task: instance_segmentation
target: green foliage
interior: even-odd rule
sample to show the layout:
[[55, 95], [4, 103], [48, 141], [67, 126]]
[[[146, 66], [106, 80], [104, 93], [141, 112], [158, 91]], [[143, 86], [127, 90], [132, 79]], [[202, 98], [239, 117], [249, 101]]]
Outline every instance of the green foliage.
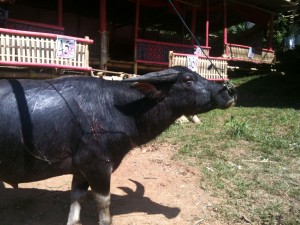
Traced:
[[245, 31], [247, 28], [246, 23], [244, 22], [241, 23], [236, 25], [234, 25], [228, 28], [228, 31], [232, 34], [237, 34], [237, 33]]
[[247, 138], [249, 129], [248, 121], [244, 120], [238, 120], [233, 116], [231, 116], [229, 120], [225, 121], [225, 125], [226, 133], [232, 137], [239, 138]]
[[274, 45], [277, 50], [279, 50], [283, 48], [284, 46], [284, 39], [286, 36], [288, 32], [289, 21], [288, 20], [286, 17], [281, 17], [281, 16], [274, 20], [274, 28], [273, 35]]

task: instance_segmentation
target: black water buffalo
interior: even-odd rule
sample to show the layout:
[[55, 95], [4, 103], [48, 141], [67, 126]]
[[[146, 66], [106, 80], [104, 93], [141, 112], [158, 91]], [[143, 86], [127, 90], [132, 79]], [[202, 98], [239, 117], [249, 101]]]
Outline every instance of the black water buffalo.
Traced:
[[225, 109], [233, 105], [236, 99], [236, 94], [233, 88], [208, 81], [186, 67], [173, 67], [166, 70], [151, 73], [122, 81], [107, 81], [96, 78], [72, 76], [49, 80], [0, 80], [0, 180], [17, 187], [18, 183], [35, 181], [65, 174], [73, 174], [71, 197], [71, 205], [67, 225], [80, 224], [80, 205], [90, 186], [94, 194], [98, 208], [100, 224], [105, 225], [111, 224], [111, 217], [109, 212], [110, 198], [110, 181], [111, 173], [117, 168], [128, 151], [137, 145], [141, 145], [153, 139], [160, 134], [182, 115], [192, 115], [202, 113], [216, 108]]

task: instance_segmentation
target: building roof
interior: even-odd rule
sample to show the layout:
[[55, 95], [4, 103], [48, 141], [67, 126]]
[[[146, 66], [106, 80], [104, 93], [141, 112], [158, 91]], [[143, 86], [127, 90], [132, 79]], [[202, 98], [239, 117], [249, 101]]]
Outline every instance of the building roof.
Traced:
[[[271, 0], [273, 1], [267, 0], [228, 0], [228, 2], [233, 2], [250, 7], [269, 12], [274, 13], [278, 13], [285, 12], [291, 10], [292, 10], [298, 7], [296, 1], [286, 0]], [[206, 1], [200, 0], [171, 0], [174, 2], [180, 2], [188, 5], [195, 6], [200, 6]], [[223, 4], [223, 0], [209, 0], [210, 5], [211, 4]], [[152, 0], [147, 0], [148, 2]]]
[[273, 1], [267, 0], [230, 0], [228, 1], [234, 2], [245, 5], [251, 7], [259, 9], [263, 11], [274, 13], [279, 13], [297, 9], [297, 4], [287, 0], [271, 0]]

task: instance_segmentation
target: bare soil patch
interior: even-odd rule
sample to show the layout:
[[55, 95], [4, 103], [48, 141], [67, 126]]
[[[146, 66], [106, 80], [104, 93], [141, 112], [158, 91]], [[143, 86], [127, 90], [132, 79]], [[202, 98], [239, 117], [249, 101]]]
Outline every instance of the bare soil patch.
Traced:
[[[217, 200], [210, 196], [199, 187], [200, 177], [198, 170], [181, 161], [171, 160], [176, 151], [176, 147], [166, 144], [158, 146], [158, 144], [150, 144], [142, 148], [138, 148], [130, 152], [125, 158], [118, 170], [112, 175], [111, 188], [112, 199], [111, 210], [114, 225], [158, 225], [168, 224], [175, 225], [204, 224], [217, 225], [222, 223], [216, 219], [216, 206]], [[16, 190], [5, 184], [0, 187], [0, 225], [61, 225], [66, 224], [69, 208], [70, 196], [71, 176], [67, 175], [33, 183], [20, 184], [20, 189]], [[90, 192], [82, 208], [82, 221], [83, 225], [97, 225], [97, 216], [96, 205], [92, 197]]]

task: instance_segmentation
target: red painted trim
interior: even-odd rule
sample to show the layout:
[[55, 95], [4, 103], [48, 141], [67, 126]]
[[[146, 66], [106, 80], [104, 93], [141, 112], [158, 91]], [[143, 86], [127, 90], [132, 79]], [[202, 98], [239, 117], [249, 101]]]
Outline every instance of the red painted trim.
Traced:
[[268, 49], [262, 48], [262, 51], [267, 52], [274, 53], [276, 52], [272, 49]]
[[106, 0], [100, 0], [100, 30], [101, 34], [102, 32], [106, 32]]
[[[231, 59], [220, 57], [213, 57], [209, 56], [208, 58], [214, 60], [223, 60], [227, 61]], [[173, 53], [173, 55], [180, 56], [197, 56], [192, 54], [179, 53]], [[208, 57], [202, 56], [198, 56], [198, 58], [202, 58], [205, 59]]]
[[63, 25], [63, 15], [62, 17], [63, 11], [63, 0], [58, 0], [58, 26], [62, 27]]
[[[228, 33], [227, 28], [227, 0], [222, 1], [224, 2], [224, 32], [223, 30], [224, 34], [224, 45], [228, 44], [227, 43], [227, 31]], [[225, 51], [226, 51], [226, 55], [228, 55], [228, 48], [226, 48]]]
[[0, 61], [0, 65], [9, 66], [13, 66], [30, 67], [40, 67], [53, 68], [68, 69], [72, 70], [72, 69], [76, 70], [85, 71], [90, 71], [93, 69], [90, 67], [85, 67], [69, 66], [57, 64], [39, 63], [35, 63], [17, 62], [8, 62]]
[[29, 25], [40, 27], [52, 29], [63, 31], [64, 31], [64, 27], [60, 26], [53, 25], [49, 24], [40, 23], [28, 21], [16, 19], [9, 18], [8, 21], [8, 22], [17, 23]]
[[77, 41], [78, 42], [86, 43], [89, 44], [93, 44], [93, 40], [92, 39], [88, 39], [75, 37], [63, 35], [48, 33], [35, 32], [29, 31], [25, 31], [10, 29], [0, 28], [0, 33], [4, 33], [8, 34], [25, 36], [40, 37], [56, 39], [57, 37], [69, 39], [73, 39]]
[[140, 0], [137, 0], [136, 3], [136, 12], [135, 23], [135, 27], [134, 40], [135, 38], [134, 45], [134, 73], [137, 74], [137, 69], [138, 71], [137, 65], [138, 61], [137, 63], [138, 47], [137, 43], [138, 37], [139, 24], [140, 10]]
[[[171, 43], [167, 42], [161, 42], [149, 40], [143, 39], [136, 39], [136, 42], [149, 43], [161, 45], [174, 46], [179, 47], [194, 48], [194, 46], [182, 44]], [[206, 49], [211, 49], [211, 47], [201, 46], [201, 48]]]
[[206, 38], [206, 47], [209, 47], [209, 0], [206, 0], [206, 36], [205, 34]]

